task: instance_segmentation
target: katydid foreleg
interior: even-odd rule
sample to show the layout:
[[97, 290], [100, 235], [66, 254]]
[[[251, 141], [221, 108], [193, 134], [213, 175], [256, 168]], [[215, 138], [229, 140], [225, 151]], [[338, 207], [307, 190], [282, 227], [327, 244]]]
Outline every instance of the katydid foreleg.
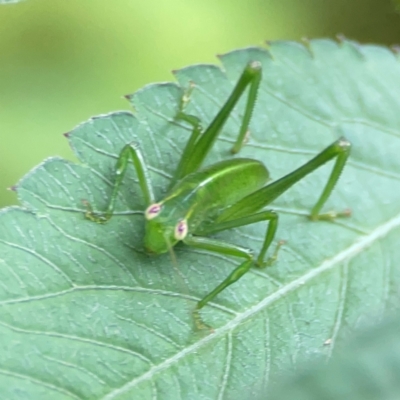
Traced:
[[138, 147], [132, 144], [124, 146], [118, 158], [115, 169], [115, 176], [116, 176], [109, 202], [106, 211], [100, 214], [94, 212], [90, 204], [85, 201], [86, 209], [85, 217], [90, 220], [99, 223], [103, 223], [108, 221], [114, 213], [116, 199], [117, 199], [119, 190], [129, 164], [129, 159], [131, 158], [138, 177], [140, 187], [144, 197], [147, 206], [155, 202], [154, 196], [146, 164]]

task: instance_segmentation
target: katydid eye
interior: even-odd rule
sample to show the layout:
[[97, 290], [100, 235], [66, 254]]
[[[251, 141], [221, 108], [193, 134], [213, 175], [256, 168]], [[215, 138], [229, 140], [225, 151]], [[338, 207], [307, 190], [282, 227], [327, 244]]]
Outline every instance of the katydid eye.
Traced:
[[188, 227], [186, 219], [179, 221], [177, 225], [175, 227], [174, 236], [176, 240], [183, 240], [186, 236], [188, 232]]
[[145, 218], [148, 220], [150, 220], [156, 217], [160, 212], [162, 208], [161, 204], [157, 203], [151, 205], [146, 209], [145, 214]]

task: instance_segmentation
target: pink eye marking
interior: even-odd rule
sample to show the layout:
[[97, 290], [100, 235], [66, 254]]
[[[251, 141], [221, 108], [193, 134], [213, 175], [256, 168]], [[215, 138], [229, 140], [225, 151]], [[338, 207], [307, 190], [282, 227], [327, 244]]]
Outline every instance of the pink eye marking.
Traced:
[[146, 209], [145, 214], [145, 218], [148, 220], [150, 220], [156, 217], [160, 212], [162, 207], [161, 204], [157, 203], [151, 205]]
[[179, 240], [183, 240], [186, 236], [188, 232], [188, 227], [186, 219], [179, 221], [177, 225], [175, 226], [175, 230], [174, 235], [175, 239]]

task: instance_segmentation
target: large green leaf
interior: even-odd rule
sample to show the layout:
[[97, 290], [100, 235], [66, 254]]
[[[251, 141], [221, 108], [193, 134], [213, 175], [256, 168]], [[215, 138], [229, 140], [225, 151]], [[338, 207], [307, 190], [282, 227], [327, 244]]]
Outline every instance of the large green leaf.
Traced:
[[[307, 46], [285, 42], [272, 43], [268, 49], [252, 48], [233, 52], [221, 57], [224, 68], [199, 64], [176, 72], [180, 85], [170, 83], [150, 85], [130, 97], [136, 113], [119, 112], [94, 118], [72, 130], [68, 137], [82, 164], [75, 164], [59, 159], [47, 160], [18, 183], [17, 191], [24, 208], [8, 208], [1, 213], [0, 236], [1, 256], [0, 391], [6, 399], [236, 399], [265, 389], [279, 374], [296, 369], [305, 358], [329, 357], [335, 346], [359, 326], [379, 320], [384, 313], [398, 308], [400, 280], [398, 265], [400, 257], [400, 97], [400, 65], [396, 54], [382, 47], [316, 39]], [[263, 80], [251, 127], [250, 141], [239, 155], [263, 160], [275, 179], [296, 168], [343, 134], [353, 143], [353, 152], [339, 183], [325, 209], [353, 209], [352, 218], [330, 222], [310, 222], [306, 217], [330, 173], [331, 163], [304, 179], [273, 204], [281, 215], [277, 238], [287, 240], [276, 264], [266, 270], [252, 270], [201, 310], [204, 319], [215, 331], [203, 336], [194, 333], [191, 312], [196, 302], [228, 275], [240, 260], [176, 246], [177, 268], [169, 256], [149, 257], [142, 251], [144, 205], [133, 168], [129, 171], [117, 205], [117, 214], [104, 226], [84, 220], [82, 199], [88, 200], [97, 210], [104, 210], [110, 194], [115, 162], [124, 143], [137, 142], [146, 156], [157, 196], [162, 197], [190, 131], [187, 125], [173, 121], [183, 90], [191, 80], [196, 84], [188, 110], [207, 124], [221, 107], [248, 60], [259, 60], [263, 66]], [[206, 164], [230, 157], [228, 150], [238, 131], [243, 109], [243, 101], [230, 119]], [[266, 229], [263, 223], [218, 234], [219, 238], [259, 250]]]
[[[282, 382], [276, 388], [272, 389], [272, 393], [267, 400], [336, 400], [340, 399], [363, 400], [399, 400], [400, 386], [400, 322], [398, 318], [386, 320], [381, 324], [357, 335], [332, 358], [329, 363], [322, 362], [314, 363]], [[266, 399], [265, 395], [261, 395], [259, 400]]]

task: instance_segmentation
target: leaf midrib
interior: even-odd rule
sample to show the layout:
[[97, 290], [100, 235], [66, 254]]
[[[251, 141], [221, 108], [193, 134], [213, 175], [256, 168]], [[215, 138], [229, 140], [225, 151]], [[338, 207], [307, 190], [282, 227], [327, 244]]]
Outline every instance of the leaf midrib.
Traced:
[[400, 226], [400, 213], [377, 227], [368, 234], [358, 239], [351, 245], [343, 250], [333, 257], [322, 262], [318, 267], [314, 268], [300, 277], [281, 287], [258, 303], [252, 307], [239, 314], [225, 325], [217, 329], [212, 333], [157, 365], [151, 368], [144, 374], [130, 381], [120, 388], [113, 391], [103, 397], [103, 400], [109, 400], [129, 390], [136, 385], [146, 380], [151, 378], [156, 374], [168, 368], [187, 355], [197, 351], [209, 342], [228, 333], [239, 325], [271, 304], [291, 292], [302, 286], [321, 274], [332, 269], [338, 264], [346, 260], [350, 260], [377, 241], [383, 238], [396, 228]]

